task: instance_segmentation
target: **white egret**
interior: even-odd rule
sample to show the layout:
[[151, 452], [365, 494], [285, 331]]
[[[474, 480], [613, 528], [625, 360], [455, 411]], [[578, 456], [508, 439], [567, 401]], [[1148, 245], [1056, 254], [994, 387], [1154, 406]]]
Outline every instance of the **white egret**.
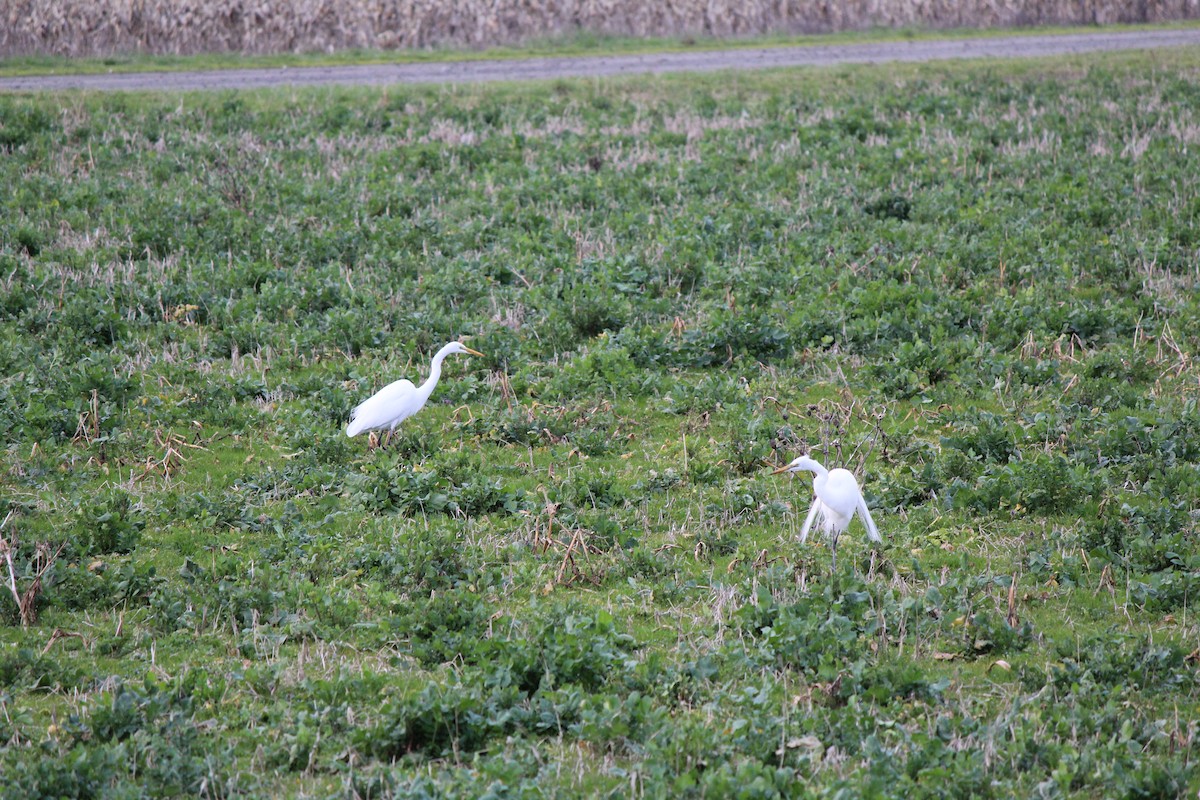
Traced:
[[832, 539], [832, 568], [836, 571], [836, 550], [838, 537], [849, 525], [855, 513], [859, 514], [871, 540], [877, 542], [882, 540], [854, 475], [843, 467], [829, 470], [808, 456], [801, 456], [787, 465], [776, 470], [774, 474], [789, 472], [809, 471], [814, 473], [813, 485], [815, 497], [800, 534], [800, 541], [804, 542], [815, 520], [819, 517], [820, 528]]
[[450, 342], [443, 346], [433, 357], [428, 378], [419, 388], [407, 379], [398, 380], [387, 385], [352, 410], [350, 421], [346, 429], [347, 436], [352, 437], [366, 430], [388, 428], [387, 441], [399, 423], [416, 413], [424, 406], [440, 378], [442, 363], [449, 354], [467, 354], [479, 356], [484, 355], [458, 342]]

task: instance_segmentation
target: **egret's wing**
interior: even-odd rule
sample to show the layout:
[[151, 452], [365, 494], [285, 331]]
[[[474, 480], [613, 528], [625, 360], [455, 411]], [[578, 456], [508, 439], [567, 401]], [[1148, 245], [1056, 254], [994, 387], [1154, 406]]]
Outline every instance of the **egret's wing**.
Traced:
[[814, 481], [814, 487], [818, 497], [837, 517], [844, 518], [847, 524], [853, 516], [861, 500], [862, 495], [856, 480], [850, 472], [841, 468], [831, 470], [825, 480], [821, 482]]
[[868, 535], [870, 539], [876, 542], [882, 542], [880, 534], [868, 508], [865, 499], [860, 495], [857, 502], [857, 510], [867, 530]]
[[810, 509], [801, 531], [800, 536], [800, 543], [805, 542], [822, 502], [818, 499], [814, 499], [813, 503]]
[[417, 397], [416, 387], [410, 380], [402, 379], [389, 384], [353, 409], [351, 413], [351, 420], [346, 430], [347, 436], [354, 436], [365, 430], [393, 426], [420, 409], [420, 404], [416, 403]]

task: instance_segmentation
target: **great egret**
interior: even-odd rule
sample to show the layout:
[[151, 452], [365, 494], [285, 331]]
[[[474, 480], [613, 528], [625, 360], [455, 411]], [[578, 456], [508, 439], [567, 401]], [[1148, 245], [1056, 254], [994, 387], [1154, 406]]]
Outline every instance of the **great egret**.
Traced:
[[870, 539], [878, 543], [882, 540], [854, 475], [843, 467], [828, 470], [817, 461], [807, 456], [801, 456], [785, 466], [775, 470], [774, 474], [789, 472], [810, 471], [814, 473], [813, 489], [816, 496], [801, 531], [800, 541], [804, 543], [815, 519], [819, 516], [821, 529], [832, 538], [832, 568], [836, 571], [836, 550], [838, 537], [849, 525], [856, 511], [861, 518]]
[[428, 378], [419, 388], [405, 378], [389, 384], [353, 409], [346, 431], [347, 436], [352, 437], [365, 430], [388, 428], [388, 442], [392, 433], [399, 423], [416, 413], [425, 405], [440, 377], [442, 363], [449, 354], [467, 354], [479, 356], [484, 355], [458, 342], [450, 342], [443, 346], [433, 357]]

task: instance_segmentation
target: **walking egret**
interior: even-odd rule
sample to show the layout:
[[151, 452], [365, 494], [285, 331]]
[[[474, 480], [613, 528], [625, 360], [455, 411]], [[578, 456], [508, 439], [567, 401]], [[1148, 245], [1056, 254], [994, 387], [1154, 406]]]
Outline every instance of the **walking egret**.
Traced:
[[870, 539], [878, 543], [882, 540], [854, 475], [843, 467], [828, 470], [817, 461], [807, 456], [801, 456], [785, 466], [778, 469], [773, 473], [809, 471], [814, 473], [813, 485], [815, 497], [800, 534], [800, 542], [804, 542], [815, 520], [819, 517], [819, 525], [832, 541], [832, 569], [836, 571], [836, 550], [838, 537], [849, 525], [856, 511], [861, 518]]
[[478, 356], [482, 354], [458, 342], [450, 342], [443, 346], [433, 357], [428, 378], [419, 388], [405, 378], [389, 384], [353, 409], [346, 431], [347, 436], [352, 437], [366, 430], [388, 428], [387, 439], [389, 443], [392, 433], [399, 423], [416, 413], [424, 406], [440, 378], [442, 363], [447, 356], [453, 354], [468, 354]]

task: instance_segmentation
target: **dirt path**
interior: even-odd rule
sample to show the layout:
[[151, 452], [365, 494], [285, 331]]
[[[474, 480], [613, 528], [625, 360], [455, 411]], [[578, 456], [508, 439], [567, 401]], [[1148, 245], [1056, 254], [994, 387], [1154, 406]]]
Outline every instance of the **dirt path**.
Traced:
[[1174, 30], [1119, 31], [1078, 34], [1012, 36], [989, 38], [876, 42], [859, 44], [799, 46], [634, 55], [572, 57], [428, 63], [171, 72], [43, 76], [0, 78], [0, 91], [50, 91], [72, 89], [115, 91], [180, 91], [265, 88], [293, 86], [509, 81], [676, 72], [691, 72], [904, 61], [1031, 57], [1090, 52], [1200, 45], [1200, 27]]

